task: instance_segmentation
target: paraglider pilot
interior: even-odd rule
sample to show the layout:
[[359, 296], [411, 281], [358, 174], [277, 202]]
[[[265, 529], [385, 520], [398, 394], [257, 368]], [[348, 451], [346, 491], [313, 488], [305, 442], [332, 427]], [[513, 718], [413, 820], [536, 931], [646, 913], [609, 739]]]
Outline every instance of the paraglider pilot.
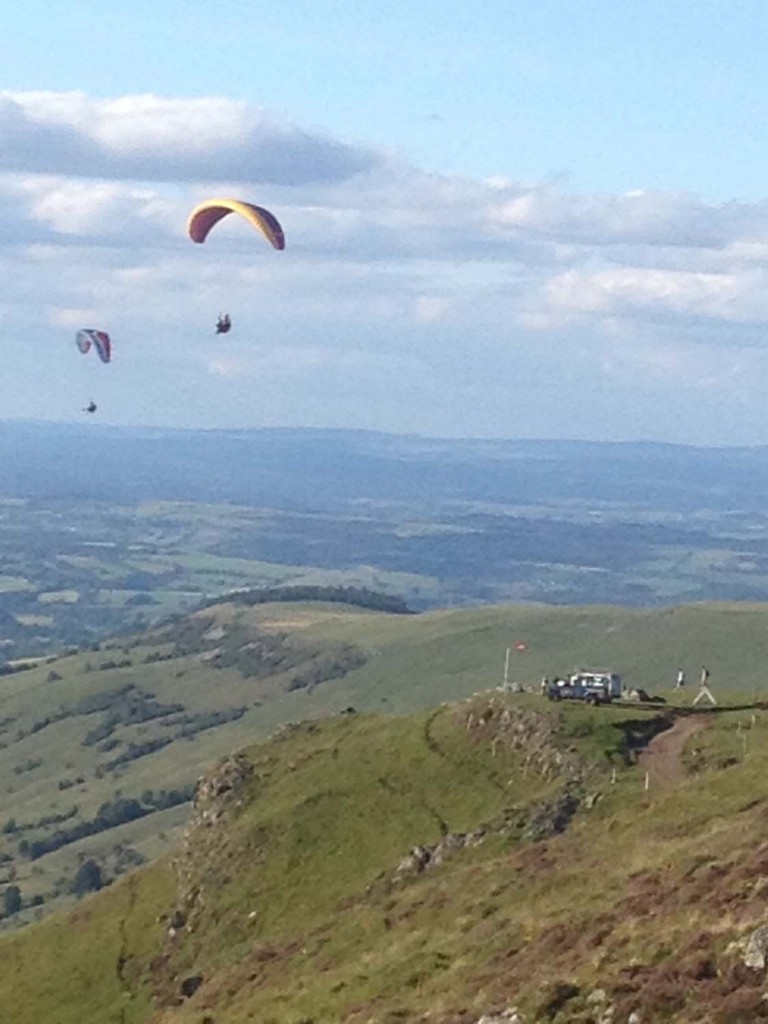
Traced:
[[93, 414], [97, 409], [96, 403], [92, 400], [90, 400], [87, 406], [83, 410], [84, 412]]
[[231, 321], [228, 314], [219, 315], [216, 325], [216, 334], [224, 334], [228, 333], [231, 327]]

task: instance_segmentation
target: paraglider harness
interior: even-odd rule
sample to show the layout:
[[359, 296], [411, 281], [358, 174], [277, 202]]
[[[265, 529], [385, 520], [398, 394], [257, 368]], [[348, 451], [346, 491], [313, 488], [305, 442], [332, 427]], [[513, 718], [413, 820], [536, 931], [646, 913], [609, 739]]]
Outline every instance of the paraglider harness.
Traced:
[[228, 333], [231, 327], [231, 321], [228, 314], [219, 315], [216, 325], [216, 334], [224, 334]]

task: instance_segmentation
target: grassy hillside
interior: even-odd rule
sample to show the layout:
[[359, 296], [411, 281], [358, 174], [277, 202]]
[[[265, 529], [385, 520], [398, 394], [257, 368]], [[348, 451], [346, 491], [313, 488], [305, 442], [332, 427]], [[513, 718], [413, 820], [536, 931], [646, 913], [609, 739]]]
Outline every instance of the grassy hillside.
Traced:
[[636, 765], [633, 749], [673, 720], [652, 712], [542, 705], [532, 697], [482, 696], [404, 717], [347, 715], [285, 729], [214, 771], [201, 789], [190, 827], [174, 858], [140, 870], [70, 912], [0, 940], [0, 1001], [14, 1008], [14, 1024], [45, 1020], [61, 1024], [275, 1024], [420, 1021], [465, 1024], [515, 1005], [528, 1023], [608, 1020], [719, 1023], [767, 1019], [762, 972], [744, 967], [736, 943], [768, 919], [768, 849], [764, 841], [767, 711], [729, 711], [680, 720], [688, 731], [678, 778], [643, 787], [647, 762]]
[[111, 878], [171, 847], [186, 817], [186, 802], [196, 778], [217, 758], [269, 734], [282, 722], [315, 718], [353, 706], [360, 711], [404, 712], [467, 696], [500, 682], [506, 647], [519, 639], [528, 649], [513, 656], [511, 678], [534, 687], [542, 675], [594, 664], [620, 670], [628, 684], [664, 691], [681, 664], [693, 678], [706, 662], [716, 693], [763, 694], [768, 624], [768, 606], [702, 605], [652, 611], [605, 608], [498, 607], [407, 616], [383, 614], [336, 604], [300, 603], [242, 606], [231, 603], [212, 607], [168, 627], [56, 660], [0, 680], [0, 883], [19, 885], [26, 908], [2, 924], [17, 924], [71, 899], [67, 889], [83, 857], [95, 857]]

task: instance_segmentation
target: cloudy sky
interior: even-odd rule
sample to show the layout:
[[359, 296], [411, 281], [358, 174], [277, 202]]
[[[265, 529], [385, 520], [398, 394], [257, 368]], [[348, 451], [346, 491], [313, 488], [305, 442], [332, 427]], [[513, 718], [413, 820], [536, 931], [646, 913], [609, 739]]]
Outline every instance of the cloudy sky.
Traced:
[[[652, 0], [630, 6], [611, 0], [387, 0], [285, 0], [270, 4], [232, 0], [136, 0], [121, 6], [103, 0], [30, 1], [5, 16], [0, 122], [0, 333], [6, 355], [0, 380], [0, 416], [75, 420], [93, 396], [103, 423], [208, 427], [285, 425], [365, 428], [448, 436], [642, 438], [709, 444], [768, 444], [768, 63], [764, 58], [768, 6], [761, 0]], [[202, 246], [185, 237], [185, 219], [192, 205], [210, 195], [243, 197], [273, 210], [285, 227], [287, 250], [276, 253], [241, 220], [225, 219]], [[76, 351], [73, 333], [83, 326], [109, 330], [116, 354], [109, 368]], [[233, 316], [232, 334], [216, 339], [212, 325], [224, 309]]]

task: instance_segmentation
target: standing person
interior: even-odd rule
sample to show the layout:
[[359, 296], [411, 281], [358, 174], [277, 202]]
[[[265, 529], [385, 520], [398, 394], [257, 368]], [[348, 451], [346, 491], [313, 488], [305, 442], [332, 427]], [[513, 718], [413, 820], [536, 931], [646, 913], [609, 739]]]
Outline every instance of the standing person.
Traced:
[[677, 674], [676, 685], [676, 689], [681, 689], [685, 687], [685, 673], [683, 669], [679, 669]]
[[549, 678], [545, 675], [542, 679], [540, 683], [540, 693], [543, 695], [547, 695], [549, 688]]
[[717, 702], [708, 685], [708, 681], [710, 677], [710, 672], [704, 665], [701, 670], [700, 685], [700, 690], [693, 702], [693, 707], [703, 700], [707, 700], [713, 707]]

